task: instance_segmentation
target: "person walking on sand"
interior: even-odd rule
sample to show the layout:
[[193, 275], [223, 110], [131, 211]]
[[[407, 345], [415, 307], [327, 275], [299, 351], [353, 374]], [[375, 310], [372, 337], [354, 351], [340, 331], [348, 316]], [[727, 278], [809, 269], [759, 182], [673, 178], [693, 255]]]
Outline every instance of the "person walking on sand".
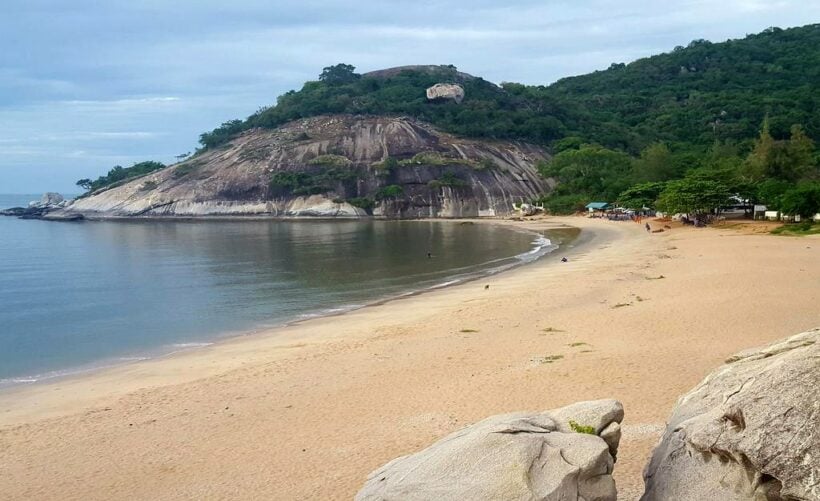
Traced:
[[645, 227], [647, 232], [651, 232], [651, 228], [648, 222], [647, 224], [646, 222]]

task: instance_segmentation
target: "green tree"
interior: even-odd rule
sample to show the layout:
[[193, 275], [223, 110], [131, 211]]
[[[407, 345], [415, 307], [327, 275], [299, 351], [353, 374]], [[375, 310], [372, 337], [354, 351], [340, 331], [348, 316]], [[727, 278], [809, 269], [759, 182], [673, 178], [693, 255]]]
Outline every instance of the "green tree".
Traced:
[[788, 215], [799, 215], [805, 218], [810, 218], [820, 212], [820, 183], [815, 182], [811, 183], [803, 183], [794, 188], [787, 191], [780, 197], [780, 211]]
[[813, 175], [817, 170], [814, 157], [815, 147], [813, 140], [807, 136], [802, 126], [797, 123], [791, 127], [790, 133], [791, 133], [787, 148], [789, 160], [791, 164], [789, 174], [792, 180], [804, 179]]
[[633, 167], [633, 179], [638, 182], [664, 181], [678, 177], [679, 174], [677, 165], [670, 149], [665, 143], [659, 142], [649, 146], [642, 151], [639, 158], [635, 160]]
[[631, 167], [630, 157], [625, 153], [609, 149], [596, 145], [584, 145], [577, 149], [571, 149], [565, 150], [558, 154], [549, 162], [539, 164], [539, 172], [546, 178], [553, 178], [558, 182], [555, 195], [582, 194], [592, 198], [599, 198], [607, 200], [614, 200], [616, 196], [628, 186], [627, 178]]
[[772, 179], [768, 179], [756, 185], [756, 200], [766, 205], [769, 210], [780, 210], [781, 197], [788, 191], [795, 186], [793, 184], [786, 181]]
[[684, 179], [668, 182], [658, 198], [658, 210], [669, 213], [685, 213], [698, 217], [716, 210], [727, 203], [730, 195], [728, 188], [719, 182], [693, 178], [684, 178]]
[[87, 191], [91, 189], [92, 185], [92, 180], [87, 178], [83, 178], [83, 179], [78, 180], [75, 184], [79, 187]]
[[330, 85], [341, 85], [353, 82], [362, 76], [355, 73], [355, 67], [348, 64], [341, 63], [335, 65], [323, 68], [323, 70], [319, 77], [319, 80]]
[[616, 202], [621, 206], [630, 209], [639, 210], [645, 207], [654, 208], [659, 197], [665, 187], [665, 183], [659, 182], [649, 182], [636, 185], [626, 190], [619, 195]]

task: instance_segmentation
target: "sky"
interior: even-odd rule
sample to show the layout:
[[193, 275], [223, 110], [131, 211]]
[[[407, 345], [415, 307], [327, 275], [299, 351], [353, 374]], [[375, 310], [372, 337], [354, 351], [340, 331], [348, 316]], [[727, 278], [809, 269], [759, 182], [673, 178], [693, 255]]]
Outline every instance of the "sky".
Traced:
[[322, 0], [173, 0], [4, 0], [0, 26], [0, 193], [77, 192], [75, 180], [102, 175], [114, 165], [129, 166], [144, 159], [173, 163], [175, 155], [195, 150], [199, 134], [233, 118], [244, 118], [262, 106], [274, 104], [277, 96], [317, 77], [323, 67], [342, 62], [356, 66], [359, 72], [410, 64], [454, 64], [461, 70], [497, 83], [506, 81], [540, 85], [662, 52], [699, 38], [718, 42], [777, 26], [783, 28], [820, 22], [820, 0], [618, 0], [472, 0], [358, 1]]

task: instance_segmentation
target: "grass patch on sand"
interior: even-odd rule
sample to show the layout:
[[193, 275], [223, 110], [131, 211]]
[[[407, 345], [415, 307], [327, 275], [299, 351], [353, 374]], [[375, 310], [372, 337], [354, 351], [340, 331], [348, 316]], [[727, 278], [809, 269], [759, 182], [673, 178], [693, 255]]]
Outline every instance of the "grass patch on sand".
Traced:
[[585, 346], [589, 346], [589, 344], [585, 342], [575, 342], [568, 344], [568, 346], [573, 347]]
[[542, 332], [565, 332], [565, 331], [551, 327], [547, 327], [542, 329]]
[[536, 357], [531, 360], [540, 364], [549, 364], [562, 359], [565, 357], [562, 355], [549, 355], [542, 357]]
[[646, 280], [658, 280], [667, 278], [662, 274], [656, 277], [645, 277]]
[[574, 432], [584, 434], [596, 435], [595, 428], [591, 426], [583, 425], [578, 423], [571, 419], [569, 422], [570, 427]]
[[774, 229], [769, 233], [776, 235], [787, 236], [803, 236], [820, 234], [820, 224], [814, 224], [809, 221], [793, 224], [786, 224]]
[[474, 329], [462, 329], [458, 332], [465, 333], [475, 333], [479, 332], [478, 330]]
[[633, 305], [631, 304], [633, 303], [617, 303], [611, 308], [615, 309], [624, 307]]

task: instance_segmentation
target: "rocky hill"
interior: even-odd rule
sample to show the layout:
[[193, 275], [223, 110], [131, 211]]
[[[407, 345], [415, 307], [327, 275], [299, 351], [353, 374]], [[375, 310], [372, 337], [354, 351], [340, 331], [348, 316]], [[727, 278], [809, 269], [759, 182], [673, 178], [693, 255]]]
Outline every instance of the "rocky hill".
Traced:
[[548, 158], [545, 150], [524, 143], [460, 139], [411, 118], [338, 115], [328, 115], [293, 121], [274, 129], [250, 129], [218, 148], [211, 148], [188, 160], [116, 186], [95, 191], [50, 216], [56, 218], [79, 214], [88, 217], [148, 216], [261, 215], [288, 217], [311, 216], [329, 217], [374, 215], [386, 217], [472, 217], [509, 214], [513, 204], [533, 199], [550, 188], [535, 169], [535, 162]]

